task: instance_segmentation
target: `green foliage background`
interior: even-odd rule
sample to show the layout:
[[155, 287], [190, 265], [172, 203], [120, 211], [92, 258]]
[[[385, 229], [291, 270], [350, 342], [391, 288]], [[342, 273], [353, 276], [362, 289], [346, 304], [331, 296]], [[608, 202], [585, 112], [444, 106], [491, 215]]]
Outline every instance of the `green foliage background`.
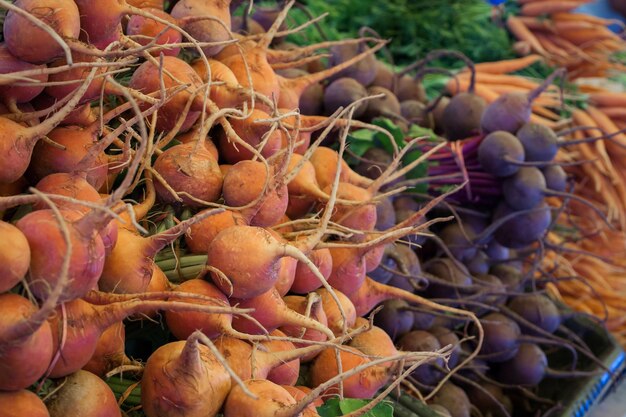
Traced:
[[[324, 19], [320, 25], [327, 39], [338, 39], [357, 35], [359, 27], [366, 26], [373, 28], [384, 38], [391, 38], [390, 48], [396, 64], [405, 64], [415, 61], [429, 51], [436, 49], [454, 49], [462, 52], [475, 62], [493, 61], [515, 57], [511, 47], [512, 41], [502, 23], [492, 19], [493, 7], [483, 0], [393, 0], [389, 1], [351, 0], [305, 0], [301, 1], [316, 16], [329, 11], [329, 16]], [[311, 29], [295, 41], [299, 43], [324, 40], [318, 31]], [[304, 21], [307, 17], [300, 11], [294, 11], [293, 15], [297, 21]]]

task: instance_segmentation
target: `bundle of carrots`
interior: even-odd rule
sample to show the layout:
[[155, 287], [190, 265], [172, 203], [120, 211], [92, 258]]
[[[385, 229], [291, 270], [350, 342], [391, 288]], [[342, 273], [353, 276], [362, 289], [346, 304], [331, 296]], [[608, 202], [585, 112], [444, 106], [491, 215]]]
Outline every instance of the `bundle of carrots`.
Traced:
[[595, 89], [589, 95], [590, 104], [584, 109], [575, 109], [572, 114], [572, 126], [588, 128], [572, 133], [572, 139], [597, 136], [602, 132], [614, 135], [608, 140], [578, 145], [570, 153], [560, 152], [560, 158], [565, 161], [576, 159], [588, 159], [594, 161], [568, 168], [568, 173], [576, 178], [576, 192], [598, 206], [604, 206], [609, 220], [616, 226], [615, 230], [600, 228], [585, 206], [571, 205], [570, 224], [585, 233], [584, 238], [565, 244], [570, 252], [563, 253], [561, 261], [567, 263], [576, 276], [583, 277], [584, 281], [576, 279], [560, 281], [557, 287], [564, 301], [574, 308], [606, 319], [607, 326], [622, 344], [626, 344], [626, 159], [626, 135], [618, 132], [626, 127], [626, 119], [613, 109], [623, 110], [626, 103], [626, 93], [613, 93]]
[[574, 0], [519, 0], [520, 12], [519, 16], [510, 16], [507, 20], [507, 27], [514, 37], [533, 53], [544, 56], [552, 65], [566, 67], [571, 76], [575, 77], [592, 76], [605, 76], [612, 70], [625, 71], [624, 65], [611, 61], [611, 55], [624, 49], [623, 37], [610, 30], [608, 26], [616, 24], [623, 26], [623, 22], [610, 19], [605, 19], [584, 14], [572, 12], [578, 7], [591, 1], [587, 0], [580, 1]]

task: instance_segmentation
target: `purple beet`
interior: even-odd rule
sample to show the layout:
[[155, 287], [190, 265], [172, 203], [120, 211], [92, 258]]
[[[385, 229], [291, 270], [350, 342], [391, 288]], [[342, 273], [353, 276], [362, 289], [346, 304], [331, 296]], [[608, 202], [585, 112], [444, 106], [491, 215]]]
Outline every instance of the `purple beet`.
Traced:
[[[366, 88], [353, 78], [344, 77], [335, 80], [324, 90], [324, 109], [326, 114], [331, 114], [336, 111], [339, 107], [345, 107], [357, 100], [367, 96], [368, 94]], [[364, 114], [367, 107], [367, 103], [363, 103], [354, 111], [354, 117], [357, 118]]]
[[515, 133], [525, 124], [529, 122], [532, 111], [532, 102], [552, 83], [556, 76], [564, 75], [565, 69], [558, 69], [551, 74], [541, 85], [527, 94], [515, 92], [503, 94], [487, 106], [482, 116], [481, 122], [481, 126], [483, 133], [489, 133], [497, 131], [506, 131], [511, 133]]
[[392, 339], [394, 339], [410, 331], [412, 327], [414, 318], [411, 310], [406, 308], [410, 306], [405, 300], [393, 299], [382, 303], [383, 307], [381, 311], [377, 313], [374, 319], [374, 324], [387, 332]]

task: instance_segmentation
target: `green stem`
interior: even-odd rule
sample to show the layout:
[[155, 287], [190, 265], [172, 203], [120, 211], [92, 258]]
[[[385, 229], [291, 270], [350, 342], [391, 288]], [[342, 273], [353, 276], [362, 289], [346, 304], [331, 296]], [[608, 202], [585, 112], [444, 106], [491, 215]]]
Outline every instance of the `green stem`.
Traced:
[[168, 279], [173, 282], [179, 282], [184, 281], [195, 278], [199, 274], [204, 270], [205, 266], [204, 264], [200, 265], [190, 266], [173, 270], [163, 271]]
[[207, 255], [188, 255], [177, 258], [171, 258], [159, 260], [156, 263], [159, 268], [165, 272], [172, 271], [176, 271], [177, 269], [194, 266], [201, 265], [205, 265], [207, 260]]

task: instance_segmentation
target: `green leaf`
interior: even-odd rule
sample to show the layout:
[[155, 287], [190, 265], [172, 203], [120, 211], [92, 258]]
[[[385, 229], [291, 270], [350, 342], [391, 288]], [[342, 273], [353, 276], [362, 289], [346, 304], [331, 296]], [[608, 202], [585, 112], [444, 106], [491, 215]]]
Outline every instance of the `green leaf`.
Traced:
[[373, 141], [375, 134], [376, 133], [368, 129], [360, 129], [350, 133], [348, 137], [355, 139], [367, 141]]
[[349, 147], [352, 152], [359, 156], [361, 156], [369, 149], [373, 147], [374, 147], [374, 143], [370, 141], [356, 140], [351, 140], [349, 143]]
[[[322, 417], [339, 417], [357, 410], [368, 404], [372, 400], [352, 399], [345, 399], [340, 401], [337, 397], [329, 400], [317, 409], [318, 414]], [[362, 416], [366, 417], [393, 417], [393, 410], [392, 403], [388, 401], [383, 401], [375, 406], [374, 408]]]
[[[426, 161], [419, 164], [405, 175], [408, 179], [412, 179], [423, 178], [427, 176], [428, 170], [428, 162]], [[403, 163], [405, 166], [409, 164], [417, 159], [422, 156], [423, 152], [416, 150], [408, 152], [403, 159]], [[428, 183], [421, 183], [423, 184], [418, 184], [411, 187], [412, 190], [419, 193], [426, 193], [428, 190]]]
[[[401, 128], [394, 124], [390, 119], [384, 118], [375, 118], [372, 123], [377, 126], [381, 127], [387, 130], [392, 136], [398, 148], [402, 148], [405, 144], [405, 136], [402, 131]], [[390, 140], [388, 136], [376, 131], [374, 138], [379, 143], [382, 148], [390, 154], [394, 154], [394, 147]]]
[[425, 128], [415, 124], [412, 124], [410, 128], [408, 133], [408, 137], [413, 138], [418, 137], [422, 137], [427, 136], [429, 141], [430, 140], [434, 141], [438, 139], [437, 135], [436, 135], [432, 129]]
[[[390, 402], [384, 401], [375, 406], [374, 408], [367, 413], [362, 415], [364, 417], [393, 417], [393, 408]], [[350, 399], [345, 399], [339, 403], [340, 410], [345, 414], [355, 411], [363, 407], [368, 404], [372, 400]]]
[[335, 417], [342, 416], [343, 414], [339, 405], [340, 400], [336, 398], [332, 398], [324, 403], [321, 407], [317, 407], [317, 411], [320, 417]]
[[374, 137], [376, 132], [366, 129], [361, 129], [353, 132], [348, 135], [348, 139], [349, 145], [351, 151], [359, 156], [361, 156], [370, 148], [375, 146], [374, 141]]

